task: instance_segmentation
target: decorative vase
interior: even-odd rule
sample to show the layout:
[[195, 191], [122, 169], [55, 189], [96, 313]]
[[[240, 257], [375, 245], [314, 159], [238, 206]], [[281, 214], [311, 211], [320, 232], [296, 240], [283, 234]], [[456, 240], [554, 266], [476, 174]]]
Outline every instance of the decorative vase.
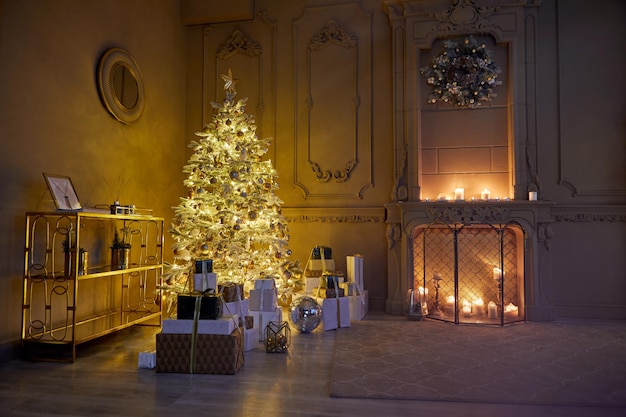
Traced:
[[128, 268], [130, 257], [130, 248], [112, 248], [112, 257], [111, 264], [113, 269], [124, 269]]

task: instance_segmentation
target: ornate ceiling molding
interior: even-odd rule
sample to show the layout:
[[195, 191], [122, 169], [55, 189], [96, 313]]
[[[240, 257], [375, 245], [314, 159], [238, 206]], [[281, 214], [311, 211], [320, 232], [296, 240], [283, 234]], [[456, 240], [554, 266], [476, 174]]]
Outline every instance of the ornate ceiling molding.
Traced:
[[489, 17], [493, 15], [499, 8], [495, 6], [477, 6], [473, 0], [452, 0], [450, 7], [446, 10], [441, 10], [431, 13], [431, 17], [438, 21], [437, 31], [448, 33], [480, 33], [486, 31], [487, 28], [491, 27], [493, 23], [489, 21]]
[[313, 36], [310, 40], [308, 48], [311, 50], [316, 51], [320, 50], [328, 44], [331, 43], [348, 48], [352, 48], [357, 46], [357, 38], [354, 36], [344, 31], [335, 21], [330, 20], [321, 31]]
[[216, 56], [219, 59], [224, 60], [237, 53], [239, 53], [251, 57], [262, 55], [262, 47], [255, 41], [246, 36], [241, 30], [235, 30], [230, 39], [223, 43], [218, 50]]

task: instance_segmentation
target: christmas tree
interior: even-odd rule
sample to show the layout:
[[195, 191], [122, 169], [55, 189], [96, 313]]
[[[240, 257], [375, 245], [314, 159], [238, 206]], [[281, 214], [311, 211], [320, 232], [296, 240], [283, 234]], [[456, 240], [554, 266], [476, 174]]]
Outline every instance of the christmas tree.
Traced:
[[271, 161], [261, 159], [268, 150], [271, 140], [257, 137], [254, 116], [245, 113], [247, 98], [235, 101], [237, 81], [229, 70], [228, 76], [223, 74], [225, 97], [222, 103], [212, 103], [213, 110], [212, 121], [200, 132], [194, 133], [200, 138], [189, 143], [193, 153], [183, 171], [187, 176], [184, 183], [188, 190], [188, 196], [180, 199], [170, 231], [173, 238], [174, 263], [166, 265], [165, 277], [168, 286], [180, 292], [185, 290], [193, 264], [199, 259], [213, 259], [213, 271], [217, 274], [218, 284], [229, 282], [243, 284], [247, 291], [254, 279], [272, 277], [276, 278], [280, 294], [296, 289], [295, 280], [299, 271], [299, 262], [289, 262], [288, 257], [291, 253], [288, 247], [289, 234], [286, 220], [281, 214], [281, 200], [274, 194], [278, 187], [278, 174]]

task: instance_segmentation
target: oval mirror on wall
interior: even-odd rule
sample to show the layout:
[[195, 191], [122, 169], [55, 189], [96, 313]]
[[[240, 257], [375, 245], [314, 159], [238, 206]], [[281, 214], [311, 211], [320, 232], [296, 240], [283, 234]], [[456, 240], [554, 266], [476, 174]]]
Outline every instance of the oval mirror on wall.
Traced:
[[104, 53], [100, 59], [98, 67], [98, 85], [101, 98], [106, 108], [116, 119], [125, 124], [129, 124], [135, 121], [140, 117], [143, 110], [144, 102], [144, 90], [141, 72], [136, 62], [127, 51], [120, 48], [111, 48]]

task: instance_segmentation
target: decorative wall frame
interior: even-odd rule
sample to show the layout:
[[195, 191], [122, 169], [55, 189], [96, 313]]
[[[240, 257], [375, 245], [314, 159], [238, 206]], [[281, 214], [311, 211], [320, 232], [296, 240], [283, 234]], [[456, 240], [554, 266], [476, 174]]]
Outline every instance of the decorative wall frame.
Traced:
[[106, 50], [99, 61], [97, 73], [98, 79], [98, 86], [101, 99], [105, 107], [117, 120], [125, 124], [130, 124], [136, 121], [142, 114], [145, 100], [144, 93], [143, 77], [137, 63], [126, 50], [119, 48], [113, 48]]
[[45, 180], [55, 204], [56, 208], [60, 210], [80, 210], [82, 207], [79, 200], [72, 182], [70, 176], [59, 175], [47, 173], [43, 173]]

